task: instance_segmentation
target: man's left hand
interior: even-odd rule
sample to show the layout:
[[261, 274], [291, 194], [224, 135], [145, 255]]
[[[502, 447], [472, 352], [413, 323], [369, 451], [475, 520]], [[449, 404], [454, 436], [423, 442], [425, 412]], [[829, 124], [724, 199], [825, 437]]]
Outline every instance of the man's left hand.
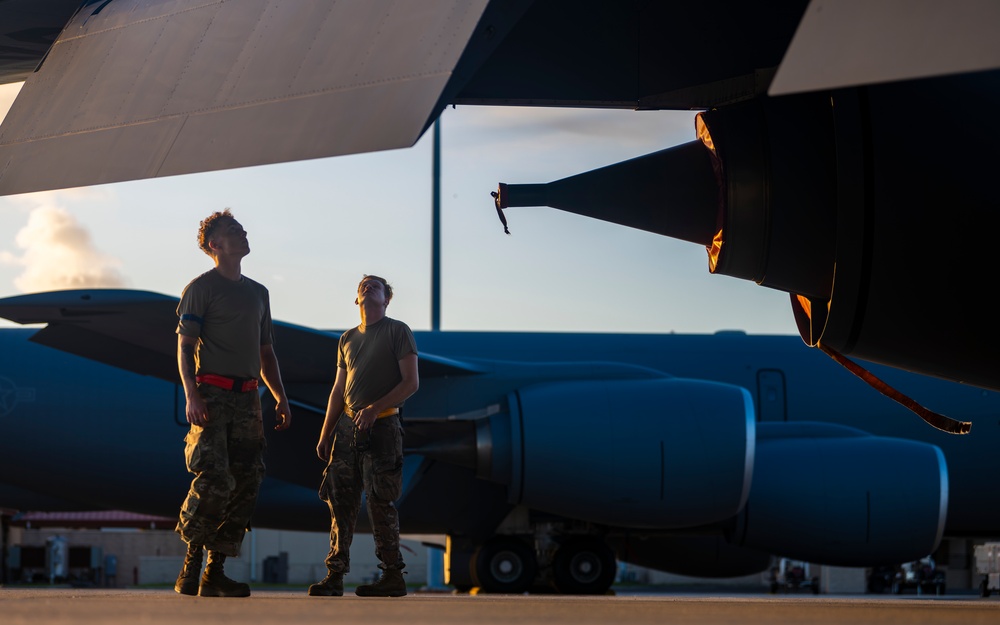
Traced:
[[276, 404], [275, 411], [276, 424], [274, 428], [275, 430], [280, 431], [288, 429], [291, 424], [291, 413], [290, 406], [287, 400], [281, 400]]
[[353, 420], [360, 431], [365, 431], [370, 429], [378, 418], [378, 411], [369, 406], [355, 413]]

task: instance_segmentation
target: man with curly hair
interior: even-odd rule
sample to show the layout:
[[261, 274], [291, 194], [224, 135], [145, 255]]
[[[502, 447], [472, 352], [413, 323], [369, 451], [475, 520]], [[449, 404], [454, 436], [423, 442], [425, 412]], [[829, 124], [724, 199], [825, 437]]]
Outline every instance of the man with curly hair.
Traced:
[[[226, 556], [238, 557], [264, 475], [263, 453], [265, 445], [258, 382], [261, 378], [275, 399], [276, 430], [286, 430], [292, 419], [273, 346], [273, 332], [268, 289], [242, 274], [241, 261], [250, 251], [246, 232], [228, 209], [215, 212], [200, 223], [198, 246], [212, 258], [216, 267], [192, 280], [184, 289], [177, 310], [178, 366], [185, 393], [187, 421], [191, 424], [185, 440], [186, 469], [194, 475], [186, 498], [182, 505], [176, 530], [189, 548], [174, 588], [180, 594], [219, 597], [249, 597], [250, 587], [226, 577], [223, 568]], [[201, 575], [204, 549], [208, 551], [207, 566]]]

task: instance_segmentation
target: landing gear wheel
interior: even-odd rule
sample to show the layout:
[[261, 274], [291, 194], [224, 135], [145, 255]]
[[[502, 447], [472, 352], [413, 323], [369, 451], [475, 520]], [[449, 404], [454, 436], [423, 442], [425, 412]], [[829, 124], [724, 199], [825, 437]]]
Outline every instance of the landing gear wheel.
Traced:
[[537, 562], [534, 550], [526, 542], [515, 537], [500, 536], [492, 539], [478, 548], [472, 558], [472, 571], [475, 582], [484, 593], [496, 593], [519, 594], [528, 590], [534, 581], [537, 571]]
[[561, 593], [594, 595], [606, 593], [614, 581], [616, 570], [616, 560], [613, 552], [603, 540], [590, 537], [576, 537], [568, 540], [557, 550], [553, 562], [553, 580], [555, 588]]

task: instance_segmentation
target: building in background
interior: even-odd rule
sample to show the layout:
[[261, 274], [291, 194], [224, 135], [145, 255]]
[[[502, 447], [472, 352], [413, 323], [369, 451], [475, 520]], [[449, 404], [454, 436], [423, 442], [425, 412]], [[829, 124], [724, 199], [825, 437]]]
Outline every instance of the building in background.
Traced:
[[[4, 513], [4, 536], [3, 583], [62, 583], [93, 587], [121, 587], [142, 585], [173, 584], [185, 555], [185, 546], [174, 531], [175, 519], [119, 511], [15, 513], [7, 509]], [[323, 577], [326, 571], [324, 560], [329, 550], [328, 532], [301, 532], [254, 528], [244, 541], [242, 557], [227, 560], [227, 575], [247, 583], [307, 585]], [[409, 584], [437, 586], [444, 582], [428, 577], [441, 567], [428, 565], [428, 558], [443, 558], [444, 536], [404, 536], [401, 544], [407, 564], [407, 580]], [[358, 534], [352, 549], [352, 570], [345, 580], [349, 585], [370, 582], [378, 574], [377, 559], [371, 534]]]

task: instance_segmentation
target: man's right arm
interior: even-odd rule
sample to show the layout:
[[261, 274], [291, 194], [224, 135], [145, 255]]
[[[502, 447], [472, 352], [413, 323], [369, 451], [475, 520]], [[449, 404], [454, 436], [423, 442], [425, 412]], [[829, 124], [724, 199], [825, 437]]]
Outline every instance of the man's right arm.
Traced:
[[329, 397], [326, 413], [316, 450], [319, 458], [325, 462], [329, 462], [332, 449], [333, 437], [337, 423], [344, 409], [344, 396], [347, 374], [346, 369], [338, 367], [335, 381]]
[[178, 334], [178, 367], [181, 380], [184, 388], [186, 401], [186, 418], [190, 424], [202, 426], [207, 425], [207, 407], [197, 388], [195, 373], [196, 368], [195, 361], [195, 354], [198, 338]]

